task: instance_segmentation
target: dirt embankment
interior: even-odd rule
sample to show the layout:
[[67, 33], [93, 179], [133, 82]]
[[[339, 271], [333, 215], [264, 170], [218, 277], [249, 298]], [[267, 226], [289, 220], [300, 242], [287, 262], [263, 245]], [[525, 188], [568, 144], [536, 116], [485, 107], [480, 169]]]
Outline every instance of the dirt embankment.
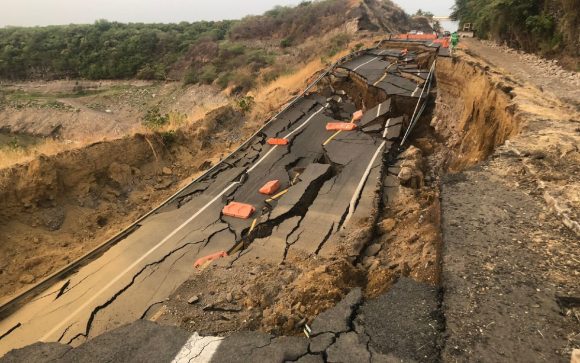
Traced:
[[29, 163], [2, 170], [0, 177], [0, 240], [0, 295], [5, 297], [55, 271], [111, 237], [166, 198], [193, 175], [206, 169], [231, 147], [245, 138], [249, 131], [242, 128], [244, 116], [230, 107], [225, 107], [213, 112], [197, 127], [177, 132], [145, 135], [140, 134], [112, 141], [93, 144], [81, 149], [63, 152], [52, 156], [42, 156]]
[[458, 171], [468, 166], [473, 165], [491, 155], [495, 148], [517, 133], [519, 129], [519, 122], [516, 116], [516, 108], [513, 102], [511, 93], [512, 87], [498, 80], [491, 79], [485, 68], [473, 63], [468, 63], [462, 60], [440, 59], [437, 65], [437, 82], [438, 92], [435, 116], [431, 123], [438, 136], [443, 138], [450, 152], [445, 170]]

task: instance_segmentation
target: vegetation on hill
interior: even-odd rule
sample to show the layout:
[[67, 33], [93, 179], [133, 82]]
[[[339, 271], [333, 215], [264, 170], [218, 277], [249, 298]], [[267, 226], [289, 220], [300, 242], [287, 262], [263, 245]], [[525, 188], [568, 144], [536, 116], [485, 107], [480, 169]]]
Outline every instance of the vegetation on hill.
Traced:
[[166, 79], [175, 64], [183, 58], [191, 61], [185, 81], [189, 83], [211, 83], [217, 80], [224, 86], [233, 76], [228, 71], [244, 67], [249, 69], [242, 82], [252, 82], [252, 73], [272, 63], [272, 55], [261, 49], [254, 49], [240, 42], [248, 39], [280, 38], [280, 46], [284, 48], [326, 30], [340, 26], [345, 20], [349, 2], [342, 0], [327, 0], [313, 3], [306, 1], [295, 7], [277, 7], [261, 16], [250, 16], [238, 21], [203, 22], [171, 24], [125, 24], [100, 20], [91, 25], [73, 25], [26, 28], [20, 27], [8, 27], [0, 30], [0, 78], [10, 80], [80, 78], [91, 79]]
[[[223, 88], [234, 85], [236, 90], [249, 90], [261, 79], [268, 82], [285, 73], [291, 65], [308, 57], [325, 57], [337, 52], [349, 43], [349, 33], [357, 30], [356, 20], [372, 15], [380, 25], [375, 31], [390, 25], [396, 31], [409, 20], [408, 16], [388, 0], [324, 0], [320, 1], [305, 1], [294, 7], [279, 6], [259, 16], [249, 16], [240, 20], [230, 21], [169, 24], [125, 24], [101, 20], [89, 25], [70, 25], [27, 28], [11, 27], [0, 29], [0, 79], [11, 80], [96, 79], [113, 79], [182, 80], [187, 84], [216, 84]], [[320, 44], [305, 57], [294, 49], [304, 47], [304, 42], [310, 38], [318, 39]], [[354, 31], [350, 25], [355, 24]]]
[[0, 29], [0, 78], [9, 79], [46, 79], [69, 78], [106, 79], [140, 78], [149, 79], [165, 79], [167, 67], [176, 61], [194, 43], [204, 39], [221, 40], [225, 38], [233, 21], [168, 24], [124, 24], [100, 20], [91, 25], [77, 25], [38, 27], [31, 28], [11, 27]]
[[538, 52], [544, 55], [552, 56], [562, 54], [577, 59], [580, 54], [580, 0], [456, 0], [452, 17], [463, 23], [474, 23], [479, 37], [505, 42], [510, 46], [532, 52]]

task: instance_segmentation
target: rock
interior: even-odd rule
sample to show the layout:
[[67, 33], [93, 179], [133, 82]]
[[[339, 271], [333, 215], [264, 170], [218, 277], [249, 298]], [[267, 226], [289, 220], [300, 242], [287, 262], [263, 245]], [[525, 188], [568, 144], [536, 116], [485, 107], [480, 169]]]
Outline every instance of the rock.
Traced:
[[20, 276], [19, 281], [24, 284], [30, 284], [34, 282], [35, 278], [33, 275], [25, 273]]
[[199, 297], [197, 295], [192, 296], [188, 301], [188, 304], [194, 304], [200, 301]]
[[399, 180], [403, 183], [407, 183], [408, 182], [412, 179], [414, 174], [413, 170], [409, 167], [402, 167], [401, 170], [398, 175]]
[[210, 304], [206, 305], [201, 309], [205, 311], [210, 310], [214, 308], [214, 305], [213, 304]]
[[572, 351], [571, 362], [572, 363], [580, 363], [580, 349], [575, 349]]
[[233, 301], [233, 296], [231, 292], [228, 292], [226, 295], [226, 300], [229, 304], [230, 303]]
[[169, 188], [173, 183], [174, 182], [170, 179], [169, 179], [164, 182], [160, 182], [153, 187], [157, 190], [163, 190]]
[[376, 243], [371, 245], [365, 250], [365, 256], [376, 256], [381, 249], [382, 248], [381, 244]]
[[292, 317], [290, 317], [286, 323], [286, 328], [289, 330], [294, 330], [296, 323], [296, 319]]
[[162, 170], [163, 175], [172, 175], [173, 173], [173, 172], [170, 168], [166, 167], [165, 166]]
[[393, 231], [396, 225], [396, 221], [393, 219], [389, 218], [384, 220], [380, 223], [379, 224], [379, 228], [382, 233], [387, 233]]
[[131, 184], [133, 179], [133, 173], [132, 168], [128, 165], [114, 162], [109, 165], [108, 174], [109, 178], [119, 187], [123, 187], [127, 186]]
[[374, 257], [365, 257], [363, 260], [363, 266], [367, 269], [368, 269], [373, 265], [376, 260], [376, 258]]
[[42, 223], [45, 227], [51, 231], [56, 231], [60, 229], [64, 223], [66, 217], [64, 208], [57, 207], [51, 208], [44, 211], [41, 217]]

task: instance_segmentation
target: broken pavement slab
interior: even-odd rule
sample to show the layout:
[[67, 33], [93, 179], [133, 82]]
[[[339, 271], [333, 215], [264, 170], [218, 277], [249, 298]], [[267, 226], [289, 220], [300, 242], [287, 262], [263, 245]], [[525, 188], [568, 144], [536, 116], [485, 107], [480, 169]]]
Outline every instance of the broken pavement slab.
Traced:
[[311, 336], [316, 336], [325, 333], [332, 333], [336, 334], [349, 331], [351, 328], [352, 316], [354, 311], [362, 303], [362, 290], [359, 288], [355, 288], [339, 303], [335, 307], [320, 314], [313, 322], [311, 326]]
[[[334, 307], [319, 315], [312, 324], [312, 335], [310, 339], [303, 336], [287, 336], [275, 337], [269, 334], [260, 332], [240, 331], [225, 337], [201, 336], [197, 333], [190, 334], [178, 328], [140, 320], [108, 332], [75, 348], [53, 343], [39, 343], [9, 353], [0, 359], [0, 363], [27, 361], [31, 363], [58, 362], [112, 361], [135, 362], [151, 361], [160, 362], [218, 362], [222, 363], [251, 362], [285, 362], [290, 361], [307, 362], [365, 362], [426, 361], [436, 360], [438, 356], [432, 349], [438, 340], [431, 334], [421, 334], [436, 324], [431, 316], [436, 314], [431, 310], [437, 302], [431, 300], [436, 297], [433, 288], [403, 277], [393, 289], [376, 299], [364, 302], [361, 288], [354, 288]], [[409, 344], [413, 344], [413, 350], [409, 349]]]

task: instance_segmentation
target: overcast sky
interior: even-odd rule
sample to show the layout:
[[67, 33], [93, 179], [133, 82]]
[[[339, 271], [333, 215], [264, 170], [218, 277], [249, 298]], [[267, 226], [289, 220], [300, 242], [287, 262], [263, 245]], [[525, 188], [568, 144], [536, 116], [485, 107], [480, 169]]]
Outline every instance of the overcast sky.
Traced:
[[[28, 26], [79, 23], [92, 23], [96, 20], [101, 19], [124, 22], [172, 22], [206, 20], [237, 19], [249, 14], [260, 14], [276, 5], [294, 5], [299, 3], [303, 0], [130, 0], [0, 0], [0, 27], [8, 25]], [[409, 13], [413, 13], [418, 9], [432, 12], [436, 15], [448, 15], [454, 0], [395, 0], [400, 5]]]

